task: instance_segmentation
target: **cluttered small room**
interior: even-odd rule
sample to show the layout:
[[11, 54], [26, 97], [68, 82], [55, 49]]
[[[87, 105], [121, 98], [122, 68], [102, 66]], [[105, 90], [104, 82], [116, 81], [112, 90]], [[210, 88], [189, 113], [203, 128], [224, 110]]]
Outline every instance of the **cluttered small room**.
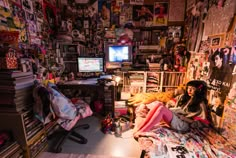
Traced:
[[236, 0], [230, 0], [0, 0], [0, 157], [5, 158], [135, 158], [236, 158], [236, 18]]

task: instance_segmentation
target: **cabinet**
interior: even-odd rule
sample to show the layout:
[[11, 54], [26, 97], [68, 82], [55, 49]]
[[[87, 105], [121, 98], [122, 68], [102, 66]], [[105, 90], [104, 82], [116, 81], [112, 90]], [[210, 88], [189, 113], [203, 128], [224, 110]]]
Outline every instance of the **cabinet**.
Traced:
[[106, 114], [111, 113], [114, 115], [114, 103], [116, 96], [115, 94], [116, 90], [117, 87], [113, 86], [114, 85], [106, 86], [108, 85], [90, 84], [79, 84], [73, 83], [75, 84], [58, 84], [58, 88], [60, 89], [63, 94], [69, 98], [77, 97], [87, 102], [90, 106], [93, 111], [96, 111], [95, 102], [98, 101], [103, 103], [103, 109], [102, 113], [106, 115]]
[[125, 72], [121, 72], [117, 73], [122, 79], [122, 86], [125, 87], [129, 87], [131, 94], [132, 95], [142, 92], [149, 92], [168, 91], [174, 89], [178, 86], [184, 82], [185, 72], [169, 72], [161, 71], [163, 72], [157, 71], [129, 71]]

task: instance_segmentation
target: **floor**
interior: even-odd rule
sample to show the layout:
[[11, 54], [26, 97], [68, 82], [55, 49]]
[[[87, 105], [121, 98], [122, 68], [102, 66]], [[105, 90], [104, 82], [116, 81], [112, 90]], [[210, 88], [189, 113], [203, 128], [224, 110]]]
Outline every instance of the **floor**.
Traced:
[[[129, 130], [125, 132], [123, 132], [121, 137], [117, 137], [113, 134], [104, 134], [100, 129], [100, 123], [101, 117], [95, 116], [91, 116], [84, 119], [79, 120], [79, 124], [89, 123], [90, 127], [90, 128], [85, 130], [80, 128], [79, 133], [86, 137], [88, 140], [87, 144], [80, 144], [76, 143], [69, 139], [66, 140], [64, 144], [62, 149], [62, 153], [73, 153], [86, 154], [107, 155], [121, 157], [128, 157], [139, 158], [141, 154], [141, 150], [140, 149], [137, 141], [133, 138], [132, 133], [132, 129]], [[53, 143], [58, 139], [54, 137], [49, 141], [49, 145], [48, 152], [52, 151]]]

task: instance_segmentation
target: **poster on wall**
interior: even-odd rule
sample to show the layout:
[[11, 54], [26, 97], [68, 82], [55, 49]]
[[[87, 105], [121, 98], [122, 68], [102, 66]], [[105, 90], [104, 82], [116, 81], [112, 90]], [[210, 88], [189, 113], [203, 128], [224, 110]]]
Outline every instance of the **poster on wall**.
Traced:
[[208, 61], [208, 54], [205, 53], [191, 52], [191, 56], [189, 61], [188, 66], [186, 78], [186, 82], [190, 81], [191, 80], [206, 80], [210, 70], [210, 63]]
[[136, 5], [134, 6], [133, 7], [133, 21], [135, 21], [135, 25], [138, 26], [144, 27], [151, 26], [153, 23], [153, 5], [147, 5], [139, 6], [141, 5]]
[[222, 129], [223, 118], [222, 118], [224, 110], [225, 102], [227, 96], [230, 91], [232, 84], [232, 79], [233, 75], [232, 75], [234, 67], [236, 61], [234, 61], [234, 53], [233, 53], [231, 48], [218, 48], [216, 49], [212, 49], [211, 53], [208, 60], [210, 64], [210, 69], [207, 80], [206, 80], [208, 85], [209, 91], [209, 96], [208, 101], [211, 108], [211, 113], [212, 119], [216, 128], [220, 130], [221, 129]]
[[110, 23], [111, 11], [111, 3], [110, 3], [105, 0], [98, 0], [98, 22], [102, 23], [103, 27], [110, 27]]
[[166, 26], [168, 22], [168, 9], [169, 3], [167, 2], [155, 2], [154, 5], [154, 16], [153, 21], [154, 19], [153, 24], [156, 26]]
[[120, 19], [120, 24], [123, 24], [121, 22], [125, 23], [125, 21], [131, 21], [133, 19], [133, 15], [132, 12], [133, 14], [133, 9], [132, 5], [126, 4], [124, 4], [121, 8], [121, 12], [120, 16], [123, 16], [124, 17], [124, 21], [121, 21]]

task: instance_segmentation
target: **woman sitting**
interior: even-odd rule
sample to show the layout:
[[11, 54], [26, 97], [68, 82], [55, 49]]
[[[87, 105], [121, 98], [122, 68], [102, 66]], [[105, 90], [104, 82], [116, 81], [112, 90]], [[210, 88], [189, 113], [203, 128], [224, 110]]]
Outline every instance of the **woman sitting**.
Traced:
[[139, 122], [134, 122], [136, 123], [134, 131], [134, 136], [137, 137], [143, 132], [147, 132], [148, 131], [162, 120], [169, 125], [169, 127], [179, 132], [186, 132], [190, 130], [190, 126], [196, 128], [209, 125], [207, 106], [207, 98], [206, 100], [207, 87], [205, 81], [194, 80], [187, 83], [187, 86], [185, 92], [174, 99], [174, 106], [170, 107], [168, 102], [165, 107], [164, 102], [156, 101], [150, 104], [142, 105], [145, 106], [141, 109], [148, 111], [143, 121]]

